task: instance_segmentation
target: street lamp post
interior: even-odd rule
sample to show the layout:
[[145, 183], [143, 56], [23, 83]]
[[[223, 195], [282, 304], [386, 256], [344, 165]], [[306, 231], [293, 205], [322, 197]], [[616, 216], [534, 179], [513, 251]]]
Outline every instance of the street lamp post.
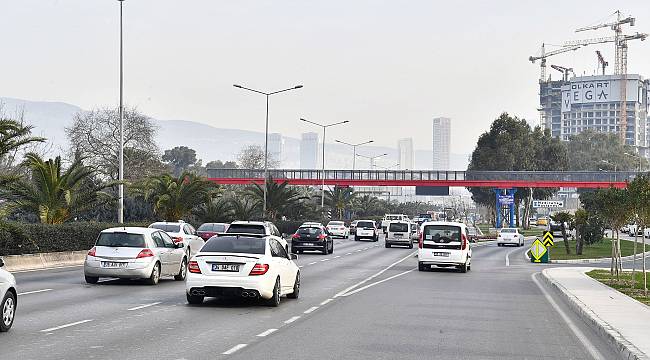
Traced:
[[268, 167], [268, 137], [269, 133], [268, 129], [269, 125], [269, 97], [272, 95], [296, 89], [299, 89], [303, 87], [303, 85], [297, 85], [293, 87], [271, 92], [265, 92], [249, 88], [236, 84], [232, 85], [237, 88], [250, 91], [256, 93], [261, 94], [266, 96], [266, 107], [265, 130], [265, 143], [264, 166], [264, 182], [263, 195], [264, 199], [263, 204], [263, 218], [266, 218], [267, 202], [267, 189]]
[[302, 121], [307, 122], [312, 124], [318, 126], [322, 127], [323, 131], [322, 150], [322, 173], [321, 178], [322, 182], [321, 187], [322, 185], [321, 192], [321, 210], [324, 211], [324, 202], [325, 170], [325, 144], [326, 128], [350, 122], [348, 120], [327, 124], [322, 124], [318, 123], [302, 118], [299, 119]]
[[124, 223], [124, 187], [123, 183], [124, 179], [124, 137], [123, 114], [123, 0], [118, 0], [120, 5], [120, 26], [119, 61], [119, 136], [120, 140], [119, 149], [119, 159], [118, 178], [119, 182], [118, 187], [118, 223]]
[[335, 140], [335, 142], [336, 142], [353, 147], [353, 163], [352, 170], [354, 171], [356, 168], [356, 148], [359, 146], [365, 145], [374, 142], [374, 140], [371, 140], [364, 142], [354, 144], [345, 142], [340, 140]]
[[380, 155], [374, 156], [369, 156], [358, 154], [356, 155], [358, 156], [366, 158], [370, 160], [370, 165], [371, 169], [373, 169], [375, 168], [374, 161], [376, 159], [387, 155], [389, 154], [385, 153]]

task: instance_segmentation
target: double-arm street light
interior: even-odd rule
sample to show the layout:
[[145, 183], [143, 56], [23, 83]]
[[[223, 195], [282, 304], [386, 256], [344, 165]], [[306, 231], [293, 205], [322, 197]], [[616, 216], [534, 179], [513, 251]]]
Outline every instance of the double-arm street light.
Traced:
[[386, 153], [384, 153], [379, 155], [373, 156], [369, 156], [358, 154], [357, 155], [357, 156], [369, 159], [370, 161], [370, 165], [371, 169], [374, 169], [375, 167], [374, 160], [381, 157], [389, 155]]
[[303, 85], [297, 85], [293, 87], [271, 92], [265, 92], [249, 88], [236, 84], [232, 85], [237, 88], [250, 91], [256, 93], [261, 94], [266, 96], [266, 109], [265, 132], [265, 139], [264, 162], [264, 182], [263, 195], [264, 199], [263, 206], [263, 217], [266, 218], [267, 200], [267, 189], [268, 167], [268, 140], [269, 130], [268, 132], [269, 124], [269, 97], [272, 95], [292, 90], [299, 89], [303, 87]]
[[[391, 166], [386, 167], [380, 166], [374, 166], [376, 167], [387, 170], [392, 170], [399, 167], [401, 164], [399, 163], [397, 163]], [[404, 169], [407, 170], [409, 169]]]
[[321, 198], [321, 210], [324, 211], [325, 181], [325, 146], [326, 128], [350, 122], [348, 120], [327, 124], [322, 124], [318, 123], [302, 118], [299, 119], [302, 121], [307, 122], [312, 124], [318, 126], [322, 127], [323, 131], [322, 148], [322, 173], [321, 177], [322, 181]]
[[353, 163], [352, 170], [354, 171], [356, 168], [356, 149], [359, 145], [360, 146], [375, 142], [373, 141], [375, 140], [371, 140], [359, 143], [354, 144], [346, 142], [339, 140], [335, 140], [335, 142], [350, 146], [353, 148]]
[[124, 139], [123, 112], [123, 0], [118, 0], [120, 5], [119, 38], [119, 115], [119, 154], [118, 181], [119, 179], [118, 190], [118, 223], [123, 223], [124, 219]]

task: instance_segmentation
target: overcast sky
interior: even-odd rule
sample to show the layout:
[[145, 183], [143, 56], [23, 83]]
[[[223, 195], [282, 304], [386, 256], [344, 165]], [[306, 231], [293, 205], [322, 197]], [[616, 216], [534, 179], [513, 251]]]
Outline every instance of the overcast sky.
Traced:
[[[234, 83], [269, 91], [300, 84], [305, 88], [271, 97], [270, 130], [290, 136], [317, 129], [297, 120], [300, 116], [319, 122], [351, 121], [328, 133], [328, 141], [337, 138], [351, 142], [373, 139], [379, 144], [396, 147], [398, 138], [413, 137], [415, 149], [431, 148], [431, 118], [438, 116], [452, 117], [452, 153], [470, 153], [480, 135], [503, 110], [537, 123], [539, 65], [528, 62], [527, 57], [538, 53], [541, 42], [560, 44], [565, 40], [613, 35], [609, 29], [575, 34], [576, 27], [598, 23], [623, 4], [622, 12], [636, 16], [637, 24], [626, 32], [650, 32], [650, 1], [492, 1], [262, 0], [125, 0], [125, 101], [154, 118], [194, 120], [219, 127], [264, 131], [264, 97], [232, 87]], [[119, 3], [113, 0], [0, 0], [0, 96], [67, 102], [87, 109], [118, 104], [118, 37]], [[574, 67], [579, 74], [593, 74], [597, 67], [595, 50], [601, 50], [613, 68], [613, 43], [594, 46], [548, 59], [548, 63]], [[633, 41], [629, 47], [629, 71], [650, 77], [650, 41]], [[559, 73], [548, 69], [557, 78]]]

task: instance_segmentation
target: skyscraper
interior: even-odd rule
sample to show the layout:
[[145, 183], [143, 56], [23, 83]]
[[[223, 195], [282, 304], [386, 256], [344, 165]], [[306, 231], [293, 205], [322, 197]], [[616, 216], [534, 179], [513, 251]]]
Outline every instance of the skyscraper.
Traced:
[[433, 118], [433, 163], [432, 170], [450, 170], [450, 135], [451, 131], [450, 126], [450, 119], [443, 117]]
[[278, 167], [282, 169], [283, 159], [284, 139], [280, 133], [270, 133], [269, 136], [268, 149], [269, 153], [269, 157], [272, 161], [276, 162]]
[[398, 141], [398, 160], [400, 165], [400, 169], [404, 170], [407, 169], [414, 169], [414, 161], [413, 138], [404, 138], [399, 140]]
[[319, 137], [317, 133], [311, 132], [301, 134], [300, 151], [300, 169], [317, 169], [318, 159]]

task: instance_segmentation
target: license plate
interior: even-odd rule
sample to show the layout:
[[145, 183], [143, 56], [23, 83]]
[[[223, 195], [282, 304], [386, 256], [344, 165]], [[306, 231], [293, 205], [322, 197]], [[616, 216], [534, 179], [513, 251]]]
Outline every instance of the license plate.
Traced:
[[110, 262], [102, 261], [101, 263], [101, 267], [106, 268], [123, 268], [127, 267], [128, 263], [124, 262]]
[[235, 272], [239, 272], [239, 264], [212, 264], [212, 271], [218, 271]]
[[402, 234], [399, 234], [397, 233], [393, 235], [396, 237], [402, 237]]
[[315, 244], [311, 243], [303, 243], [301, 245], [308, 246], [312, 246]]
[[434, 252], [434, 256], [449, 257], [450, 253], [448, 252]]

